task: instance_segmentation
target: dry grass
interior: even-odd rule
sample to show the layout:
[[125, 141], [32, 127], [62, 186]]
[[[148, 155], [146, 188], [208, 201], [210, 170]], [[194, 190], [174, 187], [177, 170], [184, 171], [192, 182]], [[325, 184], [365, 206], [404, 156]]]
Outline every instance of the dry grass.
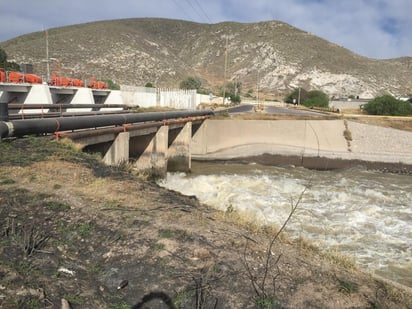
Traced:
[[383, 117], [377, 116], [372, 117], [368, 116], [370, 117], [359, 117], [352, 119], [355, 121], [368, 124], [397, 129], [400, 130], [408, 131], [412, 131], [412, 117], [395, 117], [381, 116]]
[[[4, 250], [0, 250], [0, 273], [5, 274], [0, 307], [11, 308], [18, 302], [25, 308], [35, 300], [41, 307], [45, 306], [44, 297], [55, 304], [60, 303], [62, 295], [84, 308], [128, 308], [150, 291], [161, 289], [168, 293], [181, 308], [196, 308], [196, 301], [204, 296], [201, 308], [212, 308], [216, 301], [230, 308], [252, 308], [254, 295], [241, 258], [245, 256], [245, 243], [248, 242], [248, 262], [259, 271], [267, 253], [266, 243], [279, 229], [275, 226], [260, 226], [253, 217], [242, 216], [230, 209], [225, 212], [210, 209], [193, 198], [160, 188], [154, 184], [140, 180], [129, 174], [114, 170], [110, 173], [92, 157], [81, 153], [76, 153], [65, 145], [33, 138], [0, 145], [0, 217], [0, 223], [4, 224], [8, 218], [15, 218], [21, 226], [36, 226], [36, 234], [45, 231], [53, 236], [28, 259], [22, 259], [22, 240], [17, 243], [4, 232], [0, 237]], [[285, 308], [411, 308], [412, 297], [404, 289], [392, 287], [353, 268], [350, 260], [333, 252], [323, 255], [309, 243], [288, 241], [285, 235], [273, 250], [279, 272], [276, 278], [276, 297]], [[41, 296], [23, 297], [21, 293], [29, 291], [32, 286], [41, 287]], [[60, 266], [76, 271], [75, 276], [56, 273]], [[124, 278], [129, 280], [128, 287], [118, 292], [117, 287]], [[43, 155], [34, 156], [38, 152]]]

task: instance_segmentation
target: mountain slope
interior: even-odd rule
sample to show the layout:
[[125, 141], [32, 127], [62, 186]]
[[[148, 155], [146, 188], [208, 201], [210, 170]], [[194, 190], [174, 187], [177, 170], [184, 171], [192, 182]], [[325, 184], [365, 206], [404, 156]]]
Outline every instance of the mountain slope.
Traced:
[[[331, 95], [338, 96], [358, 95], [362, 97], [369, 97], [386, 92], [400, 95], [412, 92], [412, 57], [384, 60], [375, 60], [357, 55], [346, 49], [284, 23], [273, 21], [247, 24], [230, 22], [215, 24], [205, 24], [176, 20], [142, 18], [105, 21], [56, 28], [48, 30], [49, 57], [59, 59], [51, 63], [52, 71], [61, 71], [63, 75], [69, 75], [85, 79], [91, 76], [111, 79], [121, 84], [142, 85], [151, 82], [158, 87], [175, 87], [188, 76], [199, 76], [206, 88], [217, 91], [223, 86], [225, 75], [227, 81], [240, 81], [244, 92], [256, 93], [258, 80], [260, 92], [272, 96], [282, 95], [295, 87], [304, 87], [308, 89], [320, 89]], [[37, 73], [46, 75], [46, 37], [43, 31], [22, 36], [2, 43], [0, 47], [5, 49], [11, 59], [19, 63], [33, 63]], [[227, 62], [227, 68], [225, 73], [225, 57]]]

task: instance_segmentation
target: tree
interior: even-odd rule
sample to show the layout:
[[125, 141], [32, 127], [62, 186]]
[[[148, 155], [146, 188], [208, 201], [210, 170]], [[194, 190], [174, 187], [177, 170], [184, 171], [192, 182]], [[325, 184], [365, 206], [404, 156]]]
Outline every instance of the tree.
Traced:
[[106, 80], [101, 80], [107, 83], [109, 89], [114, 90], [120, 90], [120, 85], [116, 84], [116, 83], [109, 79], [104, 79]]
[[201, 82], [199, 78], [195, 77], [189, 77], [184, 80], [180, 82], [180, 88], [183, 89], [194, 89], [198, 90], [201, 86]]
[[283, 100], [287, 103], [292, 104], [302, 104], [307, 98], [308, 92], [303, 88], [296, 88]]
[[[241, 89], [242, 84], [239, 82], [230, 82], [226, 84], [225, 97], [230, 97], [231, 101], [231, 102], [239, 104], [241, 101], [240, 95]], [[223, 96], [223, 89], [221, 95]]]
[[147, 82], [145, 85], [145, 87], [150, 88], [154, 88], [153, 84], [151, 82]]
[[5, 68], [7, 63], [7, 54], [1, 47], [0, 50], [0, 67], [1, 67]]
[[366, 111], [368, 114], [375, 115], [401, 116], [412, 115], [412, 106], [411, 102], [399, 100], [394, 97], [390, 95], [385, 95], [383, 96], [377, 97], [367, 103], [367, 104], [363, 105], [362, 109]]
[[303, 105], [307, 107], [328, 107], [329, 105], [329, 99], [327, 95], [321, 91], [319, 90], [313, 90], [308, 92], [307, 97], [303, 102]]
[[8, 57], [6, 52], [1, 48], [0, 49], [0, 67], [4, 68], [4, 70], [16, 71], [20, 71], [20, 66], [16, 63], [12, 62], [8, 62], [7, 59]]

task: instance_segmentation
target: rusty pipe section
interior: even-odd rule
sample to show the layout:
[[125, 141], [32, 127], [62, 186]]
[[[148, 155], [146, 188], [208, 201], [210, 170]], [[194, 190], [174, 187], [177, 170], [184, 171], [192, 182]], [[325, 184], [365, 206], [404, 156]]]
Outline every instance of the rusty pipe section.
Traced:
[[55, 132], [57, 140], [63, 137], [67, 137], [73, 140], [81, 138], [90, 137], [107, 134], [117, 134], [121, 132], [131, 132], [131, 131], [157, 127], [158, 128], [162, 126], [167, 125], [179, 124], [189, 122], [197, 122], [202, 121], [208, 118], [210, 116], [195, 116], [197, 117], [192, 117], [175, 119], [142, 123], [132, 124], [126, 124], [122, 126], [111, 127], [101, 128], [93, 130], [86, 130], [74, 132]]
[[103, 115], [93, 116], [72, 117], [66, 118], [62, 117], [56, 118], [30, 119], [7, 121], [0, 121], [0, 139], [2, 138], [14, 136], [21, 136], [33, 134], [44, 134], [53, 133], [61, 131], [69, 131], [83, 129], [114, 126], [121, 126], [128, 124], [155, 121], [163, 121], [173, 119], [175, 119], [202, 116], [209, 116], [214, 114], [211, 110], [200, 110], [196, 111], [180, 111], [160, 112], [140, 113]]

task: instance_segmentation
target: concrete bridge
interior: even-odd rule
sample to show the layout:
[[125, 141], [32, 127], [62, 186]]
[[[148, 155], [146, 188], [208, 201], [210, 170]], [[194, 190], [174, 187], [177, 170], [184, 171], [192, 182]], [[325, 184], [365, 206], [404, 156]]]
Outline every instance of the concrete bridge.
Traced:
[[192, 117], [137, 124], [124, 125], [120, 127], [98, 129], [90, 131], [62, 133], [58, 134], [58, 138], [68, 138], [84, 146], [84, 151], [101, 153], [105, 164], [115, 166], [130, 162], [135, 170], [155, 178], [164, 177], [168, 171], [175, 172], [173, 171], [189, 172], [191, 169], [191, 139], [207, 116], [198, 116]]
[[132, 162], [137, 170], [155, 177], [164, 177], [167, 171], [190, 171], [191, 165], [191, 151], [190, 147], [192, 137], [203, 121], [213, 113], [209, 110], [198, 110], [196, 111], [174, 111], [168, 112], [134, 113], [86, 116], [47, 118], [25, 119], [0, 121], [0, 139], [16, 136], [54, 134], [56, 139], [69, 138], [75, 142], [83, 145], [84, 150], [101, 153], [106, 164], [111, 165], [118, 165], [128, 162]]
[[[332, 120], [242, 120], [227, 119], [221, 120], [209, 118], [213, 113], [209, 110], [186, 111], [90, 116], [0, 121], [0, 139], [12, 136], [23, 136], [29, 134], [54, 134], [57, 139], [68, 138], [82, 145], [85, 151], [101, 153], [105, 163], [109, 165], [119, 165], [127, 162], [133, 165], [136, 170], [157, 177], [164, 177], [167, 171], [191, 171], [191, 159], [204, 160], [231, 160], [240, 158], [268, 164], [291, 164], [314, 168], [328, 169], [346, 167], [359, 164], [365, 164], [372, 167], [395, 168], [412, 170], [412, 132], [403, 131], [367, 125], [340, 119]], [[346, 132], [352, 133], [351, 139], [347, 137]]]

